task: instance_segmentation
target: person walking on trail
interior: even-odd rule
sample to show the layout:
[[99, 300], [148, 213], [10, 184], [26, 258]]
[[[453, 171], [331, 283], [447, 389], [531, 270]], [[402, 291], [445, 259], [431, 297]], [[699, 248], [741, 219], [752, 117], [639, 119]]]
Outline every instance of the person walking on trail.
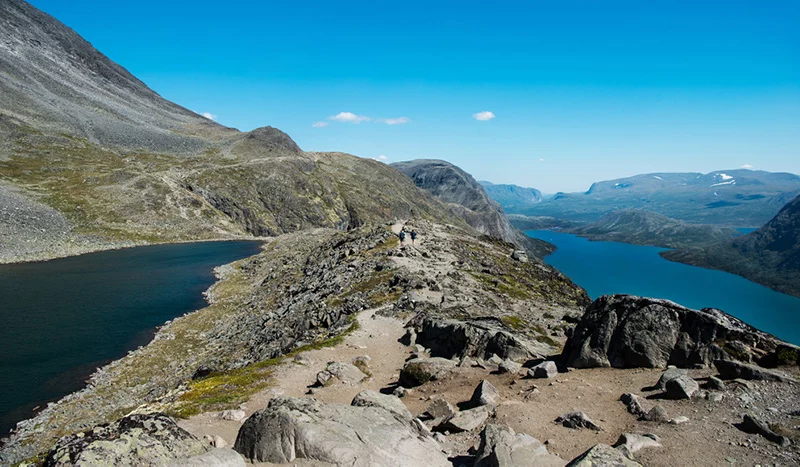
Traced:
[[415, 241], [417, 237], [417, 232], [413, 230], [412, 231], [410, 234], [411, 239], [412, 241], [412, 245], [415, 244]]
[[406, 236], [405, 231], [401, 231], [398, 235], [400, 240], [400, 244], [403, 245]]

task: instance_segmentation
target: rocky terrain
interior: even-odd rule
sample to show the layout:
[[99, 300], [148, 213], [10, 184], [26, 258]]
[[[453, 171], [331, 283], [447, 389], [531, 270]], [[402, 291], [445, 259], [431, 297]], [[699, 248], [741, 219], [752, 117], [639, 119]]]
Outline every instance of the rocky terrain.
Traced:
[[800, 185], [800, 177], [793, 174], [738, 169], [711, 172], [707, 174], [695, 173], [658, 173], [637, 175], [632, 177], [594, 183], [587, 192], [579, 193], [560, 193], [539, 203], [522, 208], [507, 209], [508, 213], [532, 216], [547, 216], [574, 221], [593, 222], [612, 211], [624, 209], [642, 209], [694, 224], [710, 224], [734, 228], [759, 227], [768, 221], [788, 202], [787, 194], [797, 195]]
[[740, 233], [734, 229], [700, 224], [692, 224], [674, 219], [652, 212], [636, 209], [626, 209], [610, 212], [597, 221], [584, 225], [563, 229], [568, 232], [597, 241], [611, 241], [669, 248], [679, 248], [703, 245], [729, 240]]
[[742, 237], [699, 248], [692, 248], [663, 252], [662, 256], [667, 259], [703, 267], [722, 270], [733, 273], [785, 293], [800, 296], [800, 195], [790, 202], [771, 220], [761, 228]]
[[542, 193], [538, 190], [534, 188], [522, 187], [517, 185], [507, 184], [496, 184], [486, 181], [479, 182], [484, 188], [491, 199], [495, 201], [507, 210], [522, 208], [534, 204], [541, 202], [543, 200]]

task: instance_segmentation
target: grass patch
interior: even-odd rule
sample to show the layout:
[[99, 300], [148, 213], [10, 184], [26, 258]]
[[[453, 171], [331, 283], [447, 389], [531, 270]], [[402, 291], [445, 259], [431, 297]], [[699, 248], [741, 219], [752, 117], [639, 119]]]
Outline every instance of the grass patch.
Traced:
[[778, 366], [789, 366], [796, 365], [800, 364], [800, 354], [796, 349], [786, 348], [785, 347], [779, 349], [776, 354], [777, 362]]
[[517, 316], [503, 316], [501, 319], [504, 324], [511, 328], [515, 330], [521, 330], [527, 327], [521, 318]]
[[510, 276], [502, 276], [502, 278], [495, 277], [489, 274], [483, 273], [471, 273], [471, 276], [480, 283], [497, 292], [512, 298], [520, 300], [527, 300], [531, 298], [531, 295], [525, 287], [516, 281]]

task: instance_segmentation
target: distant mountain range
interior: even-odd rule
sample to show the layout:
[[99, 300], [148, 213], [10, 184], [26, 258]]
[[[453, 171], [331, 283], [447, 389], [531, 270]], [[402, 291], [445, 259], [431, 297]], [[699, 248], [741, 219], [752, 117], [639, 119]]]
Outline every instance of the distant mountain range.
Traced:
[[793, 174], [738, 169], [711, 172], [707, 174], [693, 173], [654, 173], [594, 183], [586, 193], [559, 193], [538, 203], [526, 205], [503, 206], [508, 213], [532, 216], [547, 216], [575, 221], [594, 222], [610, 212], [625, 209], [640, 209], [658, 213], [676, 219], [691, 223], [722, 225], [732, 227], [759, 227], [775, 215], [787, 201], [800, 193], [800, 177]]
[[485, 181], [478, 182], [483, 186], [490, 198], [497, 202], [506, 210], [517, 208], [521, 208], [541, 202], [543, 198], [542, 193], [538, 190], [534, 188], [529, 188], [511, 184], [495, 184]]
[[599, 220], [589, 224], [565, 229], [565, 231], [598, 241], [612, 241], [669, 248], [678, 248], [702, 245], [728, 240], [739, 234], [736, 229], [700, 224], [690, 224], [686, 222], [669, 218], [660, 214], [636, 209], [625, 209], [608, 213]]
[[692, 248], [663, 252], [662, 256], [667, 259], [703, 267], [724, 270], [768, 286], [782, 292], [800, 296], [800, 195], [790, 202], [771, 220], [761, 228], [745, 236], [701, 248]]

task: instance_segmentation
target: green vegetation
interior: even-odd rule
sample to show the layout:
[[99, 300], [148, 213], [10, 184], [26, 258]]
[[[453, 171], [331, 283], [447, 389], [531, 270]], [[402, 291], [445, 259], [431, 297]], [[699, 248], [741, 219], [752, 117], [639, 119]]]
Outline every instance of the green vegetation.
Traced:
[[785, 347], [779, 348], [776, 354], [777, 359], [777, 363], [779, 366], [783, 366], [800, 365], [800, 352], [796, 349]]
[[520, 330], [525, 328], [526, 326], [522, 320], [522, 319], [517, 316], [512, 316], [503, 316], [501, 319], [504, 324], [511, 328], [515, 330]]
[[489, 274], [483, 273], [478, 273], [472, 272], [472, 277], [482, 284], [487, 286], [497, 292], [519, 300], [527, 300], [532, 298], [530, 291], [526, 286], [516, 281], [515, 278], [509, 275], [505, 275], [500, 278], [495, 277]]

